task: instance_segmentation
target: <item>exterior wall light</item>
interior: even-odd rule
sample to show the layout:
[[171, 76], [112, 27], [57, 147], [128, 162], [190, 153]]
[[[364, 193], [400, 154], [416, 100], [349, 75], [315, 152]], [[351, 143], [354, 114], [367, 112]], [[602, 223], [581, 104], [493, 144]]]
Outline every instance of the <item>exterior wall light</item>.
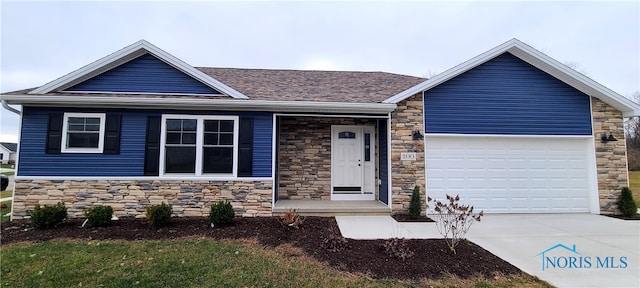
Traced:
[[420, 140], [424, 139], [424, 137], [419, 130], [414, 130], [412, 134], [412, 139], [415, 140]]

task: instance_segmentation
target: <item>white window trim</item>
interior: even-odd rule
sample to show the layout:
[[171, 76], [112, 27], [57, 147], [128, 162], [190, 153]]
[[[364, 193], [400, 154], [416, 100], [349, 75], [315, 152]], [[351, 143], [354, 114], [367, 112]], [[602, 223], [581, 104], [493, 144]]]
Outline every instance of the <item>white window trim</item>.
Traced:
[[[175, 177], [191, 177], [214, 178], [237, 178], [238, 153], [239, 145], [239, 116], [213, 115], [192, 115], [170, 114], [162, 115], [161, 125], [160, 150], [159, 168], [160, 176]], [[193, 119], [197, 120], [196, 139], [196, 151], [195, 172], [194, 174], [186, 173], [165, 173], [166, 131], [166, 119]], [[204, 135], [204, 120], [234, 120], [234, 129], [233, 162], [232, 173], [202, 173], [202, 159]]]
[[[61, 143], [61, 153], [103, 153], [105, 131], [106, 113], [64, 113], [63, 122], [62, 136]], [[68, 120], [70, 117], [91, 118], [100, 118], [100, 127], [98, 133], [99, 133], [98, 146], [97, 148], [67, 148], [68, 126]]]

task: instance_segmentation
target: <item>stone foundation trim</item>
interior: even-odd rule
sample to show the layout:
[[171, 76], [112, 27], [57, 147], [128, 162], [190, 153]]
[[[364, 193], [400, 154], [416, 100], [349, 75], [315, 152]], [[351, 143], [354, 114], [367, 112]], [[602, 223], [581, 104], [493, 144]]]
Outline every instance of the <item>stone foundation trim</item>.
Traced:
[[[622, 187], [628, 187], [628, 171], [623, 116], [621, 112], [615, 108], [594, 97], [591, 97], [592, 120], [596, 161], [597, 178], [599, 205], [601, 214], [619, 214], [617, 203], [620, 196]], [[604, 135], [613, 135], [618, 141], [603, 143], [600, 138]]]
[[62, 202], [66, 205], [70, 218], [84, 218], [84, 211], [99, 205], [107, 205], [112, 207], [114, 211], [114, 216], [121, 217], [144, 218], [147, 206], [166, 203], [172, 206], [174, 216], [179, 217], [191, 216], [196, 217], [207, 217], [212, 204], [218, 201], [228, 201], [233, 205], [236, 216], [247, 217], [272, 217], [273, 181], [241, 181], [143, 180], [64, 180], [26, 179], [22, 177], [15, 180], [15, 186], [12, 219], [21, 219], [28, 218], [28, 213], [33, 210], [36, 205], [51, 205]]

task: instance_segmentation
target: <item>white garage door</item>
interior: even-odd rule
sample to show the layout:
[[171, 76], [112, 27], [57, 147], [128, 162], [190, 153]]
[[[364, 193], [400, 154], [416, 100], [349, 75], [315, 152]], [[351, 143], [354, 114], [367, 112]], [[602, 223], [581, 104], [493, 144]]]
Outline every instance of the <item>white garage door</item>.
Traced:
[[541, 138], [505, 137], [463, 137], [427, 136], [426, 145], [426, 162], [427, 194], [434, 199], [446, 199], [444, 194], [460, 195], [464, 204], [474, 205], [476, 211], [483, 210], [488, 213], [544, 213], [589, 212], [589, 199], [590, 191], [595, 183], [592, 158], [589, 154], [592, 138], [559, 138], [553, 137]]

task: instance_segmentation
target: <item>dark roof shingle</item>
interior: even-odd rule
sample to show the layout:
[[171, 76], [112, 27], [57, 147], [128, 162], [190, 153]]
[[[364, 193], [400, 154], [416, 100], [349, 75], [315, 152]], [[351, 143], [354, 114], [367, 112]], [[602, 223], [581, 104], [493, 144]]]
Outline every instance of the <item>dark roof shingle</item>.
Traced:
[[0, 142], [0, 145], [4, 146], [7, 149], [12, 152], [16, 152], [17, 150], [17, 143]]
[[229, 68], [195, 67], [199, 70], [219, 81], [239, 91], [253, 100], [309, 101], [324, 102], [373, 103], [378, 103], [426, 80], [422, 78], [383, 72], [326, 71], [300, 70], [253, 69]]
[[[334, 71], [292, 70], [197, 67], [195, 68], [247, 96], [252, 100], [331, 102], [364, 103], [379, 103], [393, 96], [426, 80], [425, 78], [382, 72]], [[120, 93], [101, 92], [97, 93], [73, 93], [73, 95], [88, 97], [108, 96], [119, 97], [174, 98], [185, 98], [189, 97], [218, 99], [222, 96], [213, 96], [203, 95], [199, 96], [181, 95]], [[24, 95], [36, 88], [34, 88], [2, 93], [8, 95]], [[48, 95], [69, 95], [68, 91], [46, 93]]]

